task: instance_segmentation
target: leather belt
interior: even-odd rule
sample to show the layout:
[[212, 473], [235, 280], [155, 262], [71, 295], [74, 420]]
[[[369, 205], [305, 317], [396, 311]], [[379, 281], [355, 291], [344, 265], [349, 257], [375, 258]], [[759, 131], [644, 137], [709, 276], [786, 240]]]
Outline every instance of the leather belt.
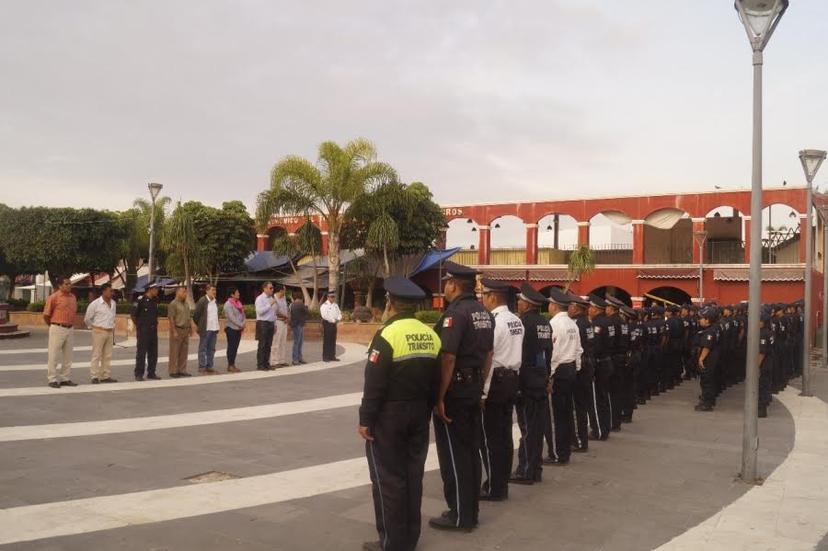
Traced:
[[73, 325], [69, 324], [51, 323], [50, 324], [50, 325], [55, 326], [57, 326], [69, 329], [73, 328]]

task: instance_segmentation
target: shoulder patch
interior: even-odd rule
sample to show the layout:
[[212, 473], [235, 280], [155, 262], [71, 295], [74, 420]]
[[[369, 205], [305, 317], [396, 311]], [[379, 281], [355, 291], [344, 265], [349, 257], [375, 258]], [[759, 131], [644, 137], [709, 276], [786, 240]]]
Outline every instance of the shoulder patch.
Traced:
[[377, 363], [379, 359], [380, 353], [378, 350], [374, 349], [370, 352], [369, 358], [369, 362], [373, 363]]
[[452, 317], [445, 317], [442, 326], [445, 328], [449, 328], [453, 326], [453, 321]]

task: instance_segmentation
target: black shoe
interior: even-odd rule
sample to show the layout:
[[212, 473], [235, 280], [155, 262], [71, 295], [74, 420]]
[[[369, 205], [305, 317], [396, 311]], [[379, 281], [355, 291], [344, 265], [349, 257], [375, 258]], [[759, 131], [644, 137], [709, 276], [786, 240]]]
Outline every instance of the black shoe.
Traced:
[[298, 363], [303, 365], [307, 363], [307, 362], [302, 359], [300, 359]]
[[91, 384], [99, 384], [100, 382], [101, 381], [97, 378], [92, 378], [91, 380]]
[[139, 382], [143, 382], [144, 381], [144, 377], [142, 376], [135, 376], [135, 381]]
[[119, 382], [115, 379], [110, 377], [100, 380], [101, 383], [115, 383]]
[[364, 542], [362, 547], [363, 551], [383, 551], [382, 544], [378, 541], [373, 541], [371, 542]]
[[486, 501], [495, 502], [506, 501], [508, 498], [508, 496], [498, 496], [484, 495], [480, 495], [479, 498], [480, 501]]
[[713, 406], [708, 404], [697, 404], [694, 408], [695, 411], [704, 412], [709, 412], [714, 410]]
[[620, 424], [616, 426], [612, 426], [611, 429], [612, 432], [617, 432], [621, 430], [621, 428]]
[[68, 381], [62, 381], [60, 384], [60, 386], [74, 387], [78, 386], [78, 385], [70, 380], [66, 380]]
[[[569, 459], [559, 459], [557, 460], [553, 460], [550, 464], [554, 466], [560, 466], [558, 467], [566, 466], [570, 463]], [[546, 460], [544, 463], [546, 464]]]
[[535, 481], [531, 478], [526, 477], [522, 476], [514, 475], [509, 478], [508, 482], [513, 484], [526, 485], [532, 485]]
[[59, 389], [60, 387], [60, 383], [56, 382], [52, 382], [48, 383], [48, 386], [52, 388]]
[[334, 358], [330, 360], [333, 361], [337, 362], [341, 361], [340, 358]]
[[768, 415], [767, 411], [767, 407], [760, 407], [758, 411], [758, 417], [761, 418], [766, 418]]
[[642, 398], [640, 398], [637, 400], [637, 404], [640, 405], [644, 405], [646, 404], [646, 400]]
[[177, 373], [174, 373], [169, 375], [170, 378], [179, 378], [181, 375]]
[[578, 453], [584, 453], [588, 452], [588, 448], [587, 446], [583, 446], [581, 447], [576, 447], [572, 449], [573, 452]]
[[457, 526], [456, 520], [444, 514], [439, 517], [434, 517], [429, 520], [429, 526], [435, 529], [441, 530], [452, 531], [470, 532], [475, 528], [469, 527]]
[[550, 465], [548, 464], [552, 464], [556, 461], [554, 458], [546, 456], [543, 460], [543, 464]]
[[193, 375], [187, 372], [183, 372], [178, 374], [179, 377], [190, 377]]
[[161, 380], [162, 378], [156, 375], [157, 374], [147, 375], [147, 379], [154, 380]]

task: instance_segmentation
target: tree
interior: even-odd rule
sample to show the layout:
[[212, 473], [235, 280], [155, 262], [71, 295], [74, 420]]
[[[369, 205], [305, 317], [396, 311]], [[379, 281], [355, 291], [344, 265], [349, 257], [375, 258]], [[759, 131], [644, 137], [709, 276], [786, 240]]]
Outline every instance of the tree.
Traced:
[[111, 274], [120, 260], [121, 241], [124, 230], [116, 213], [87, 209], [24, 207], [4, 215], [2, 247], [6, 261], [29, 273], [48, 271], [52, 282], [56, 287], [56, 278], [80, 272], [103, 272]]
[[337, 289], [339, 280], [341, 231], [349, 205], [377, 186], [396, 180], [396, 174], [392, 167], [376, 160], [376, 148], [367, 139], [359, 138], [348, 143], [343, 147], [329, 140], [319, 145], [317, 165], [299, 156], [286, 156], [273, 167], [271, 174], [271, 187], [259, 196], [257, 211], [259, 227], [265, 226], [273, 214], [296, 214], [305, 215], [317, 213], [324, 219], [328, 233], [329, 289]]
[[194, 303], [192, 291], [192, 282], [194, 271], [200, 268], [202, 262], [195, 227], [195, 222], [192, 209], [188, 209], [179, 201], [164, 225], [161, 240], [164, 248], [167, 252], [166, 265], [167, 271], [174, 275], [183, 277], [183, 282], [187, 287], [187, 300], [191, 305]]
[[568, 264], [567, 275], [568, 279], [564, 290], [568, 291], [572, 283], [582, 275], [591, 273], [595, 268], [595, 259], [594, 252], [589, 245], [581, 245], [571, 253]]
[[[288, 257], [292, 272], [299, 282], [305, 303], [311, 309], [318, 309], [318, 253], [321, 248], [321, 231], [308, 220], [304, 225], [300, 227], [294, 235], [284, 232], [275, 239], [273, 247], [274, 252]], [[307, 287], [299, 278], [298, 270], [295, 263], [295, 259], [302, 256], [313, 256], [313, 296], [309, 292]]]
[[[135, 286], [138, 270], [144, 262], [148, 261], [149, 253], [149, 243], [150, 221], [152, 217], [152, 203], [142, 198], [138, 198], [133, 203], [132, 208], [120, 213], [120, 218], [124, 233], [121, 243], [121, 256], [124, 269], [119, 276], [123, 281], [127, 294]], [[163, 196], [156, 199], [155, 208], [155, 224], [156, 236], [162, 233], [167, 210], [172, 200], [168, 197]], [[160, 239], [157, 239], [155, 248], [156, 268], [163, 264], [163, 250], [160, 246]]]

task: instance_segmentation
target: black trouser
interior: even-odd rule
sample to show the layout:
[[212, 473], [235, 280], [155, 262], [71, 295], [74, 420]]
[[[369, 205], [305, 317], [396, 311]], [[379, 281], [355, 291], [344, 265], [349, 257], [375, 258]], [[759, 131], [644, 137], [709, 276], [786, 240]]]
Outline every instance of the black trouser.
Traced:
[[587, 449], [589, 440], [588, 429], [590, 423], [597, 427], [597, 410], [594, 391], [594, 376], [595, 370], [593, 357], [583, 356], [581, 368], [577, 373], [575, 382], [573, 386], [573, 437], [576, 448]]
[[613, 367], [613, 371], [609, 381], [609, 393], [611, 417], [611, 429], [619, 429], [621, 425], [624, 400], [624, 381], [627, 375], [627, 359], [626, 354], [616, 354], [612, 356]]
[[481, 481], [480, 443], [481, 423], [481, 411], [479, 398], [457, 398], [447, 396], [444, 403], [447, 417], [451, 419], [451, 423], [445, 423], [438, 417], [434, 417], [435, 440], [446, 502], [458, 527], [473, 528], [478, 524], [479, 496]]
[[675, 384], [675, 374], [680, 360], [678, 352], [676, 350], [672, 350], [669, 342], [667, 345], [667, 349], [662, 352], [659, 374], [659, 390], [661, 391], [673, 388]]
[[228, 366], [235, 366], [235, 362], [242, 334], [241, 330], [236, 329], [229, 327], [225, 327], [225, 331], [227, 339], [227, 360]]
[[336, 348], [337, 326], [335, 323], [331, 323], [324, 320], [322, 321], [323, 341], [323, 347], [322, 354], [323, 360], [334, 360], [336, 357]]
[[773, 360], [772, 372], [773, 390], [775, 391], [779, 391], [785, 388], [787, 381], [784, 374], [785, 368], [785, 351], [781, 345], [775, 348], [772, 356]]
[[482, 494], [500, 498], [508, 497], [508, 481], [512, 468], [514, 449], [512, 433], [512, 416], [513, 402], [493, 402], [487, 399], [482, 417], [481, 446], [480, 452], [483, 463], [483, 479], [481, 489]]
[[659, 386], [661, 367], [663, 358], [663, 354], [660, 346], [656, 344], [652, 344], [648, 346], [648, 387], [651, 396], [659, 393]]
[[651, 359], [651, 353], [649, 347], [645, 346], [641, 353], [641, 361], [636, 380], [636, 389], [638, 400], [644, 402], [651, 398], [651, 372], [650, 367]]
[[575, 362], [567, 364], [562, 364], [557, 367], [553, 382], [552, 393], [550, 397], [550, 410], [552, 437], [552, 445], [549, 456], [560, 462], [567, 462], [570, 458], [572, 438], [573, 414], [573, 387], [576, 379]]
[[621, 397], [622, 401], [621, 408], [621, 412], [622, 419], [629, 421], [632, 419], [633, 412], [636, 407], [637, 395], [636, 386], [636, 382], [640, 372], [641, 364], [641, 352], [637, 350], [632, 350], [629, 355], [627, 369], [625, 376], [622, 381]]
[[373, 441], [366, 442], [366, 452], [371, 480], [377, 530], [384, 551], [410, 551], [416, 547], [420, 535], [421, 523], [422, 482], [429, 441], [429, 425], [430, 409], [425, 401], [392, 401], [384, 403], [372, 429]]
[[543, 446], [543, 437], [547, 420], [547, 395], [544, 388], [528, 392], [524, 390], [517, 400], [515, 406], [518, 425], [521, 432], [521, 436], [518, 449], [518, 464], [515, 474], [519, 477], [527, 478], [541, 482], [542, 474]]
[[135, 377], [143, 377], [145, 372], [145, 367], [148, 376], [155, 376], [158, 353], [158, 343], [157, 328], [137, 328], [137, 340], [136, 363], [134, 371]]
[[767, 407], [772, 401], [771, 393], [772, 377], [772, 357], [769, 356], [765, 357], [760, 365], [759, 374], [758, 401], [759, 407]]
[[607, 357], [597, 359], [595, 381], [595, 398], [597, 413], [596, 425], [592, 426], [595, 434], [599, 439], [604, 440], [608, 438], [612, 423], [612, 416], [610, 402], [610, 381], [613, 374], [613, 367], [611, 357]]
[[273, 322], [258, 320], [256, 322], [256, 337], [258, 341], [257, 348], [257, 369], [269, 369], [271, 349], [275, 327]]
[[701, 398], [702, 403], [709, 406], [715, 405], [718, 388], [718, 368], [716, 355], [710, 352], [704, 361], [704, 369], [700, 370], [700, 376]]

